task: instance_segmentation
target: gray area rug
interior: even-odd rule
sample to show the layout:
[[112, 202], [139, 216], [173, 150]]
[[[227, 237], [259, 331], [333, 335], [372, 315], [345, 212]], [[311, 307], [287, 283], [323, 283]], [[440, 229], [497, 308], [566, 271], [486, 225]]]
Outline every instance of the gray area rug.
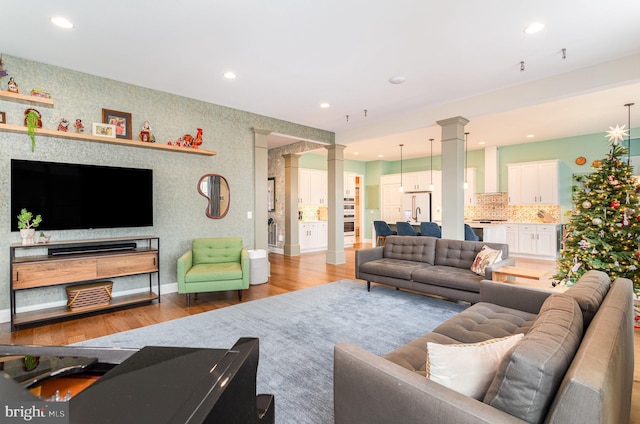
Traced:
[[258, 337], [260, 341], [260, 354], [257, 383], [258, 393], [275, 394], [276, 424], [333, 424], [333, 346], [340, 341], [346, 341], [379, 355], [383, 355], [427, 332], [454, 315], [464, 310], [467, 306], [375, 285], [369, 293], [362, 282], [343, 280], [324, 285], [232, 306], [83, 342], [75, 345], [98, 347], [116, 347], [171, 346], [229, 348], [241, 337]]

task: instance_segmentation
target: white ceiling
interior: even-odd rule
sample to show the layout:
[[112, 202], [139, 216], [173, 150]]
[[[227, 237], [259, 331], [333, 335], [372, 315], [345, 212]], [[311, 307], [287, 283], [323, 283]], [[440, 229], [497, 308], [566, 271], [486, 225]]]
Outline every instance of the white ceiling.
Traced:
[[[500, 145], [604, 131], [611, 125], [627, 123], [625, 103], [636, 102], [632, 115], [640, 123], [640, 0], [446, 0], [326, 0], [314, 2], [297, 0], [185, 0], [181, 1], [149, 0], [94, 2], [75, 0], [31, 0], [28, 7], [4, 7], [0, 23], [0, 52], [335, 132], [337, 142], [347, 145], [346, 157], [367, 160], [399, 158], [399, 143], [404, 143], [405, 158], [428, 155], [428, 138], [441, 138], [434, 121], [460, 115], [472, 120], [468, 125], [470, 149], [479, 141]], [[61, 30], [48, 22], [49, 16], [66, 15], [76, 26], [71, 30]], [[534, 35], [523, 34], [524, 26], [535, 20], [546, 23], [546, 30]], [[387, 79], [400, 75], [406, 77], [406, 83], [393, 86]], [[239, 77], [230, 81], [221, 76], [232, 69]], [[330, 102], [331, 108], [320, 108], [320, 102]], [[567, 58], [562, 60], [561, 49], [566, 48]], [[525, 61], [525, 71], [520, 71], [520, 61]]]

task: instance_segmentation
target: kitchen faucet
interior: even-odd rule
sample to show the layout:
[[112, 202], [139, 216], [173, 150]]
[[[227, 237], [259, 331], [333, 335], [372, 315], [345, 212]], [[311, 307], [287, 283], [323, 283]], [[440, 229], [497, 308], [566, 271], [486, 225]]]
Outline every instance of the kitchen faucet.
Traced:
[[419, 206], [415, 208], [415, 216], [412, 217], [415, 223], [416, 222], [417, 222], [418, 215], [421, 214], [421, 210]]

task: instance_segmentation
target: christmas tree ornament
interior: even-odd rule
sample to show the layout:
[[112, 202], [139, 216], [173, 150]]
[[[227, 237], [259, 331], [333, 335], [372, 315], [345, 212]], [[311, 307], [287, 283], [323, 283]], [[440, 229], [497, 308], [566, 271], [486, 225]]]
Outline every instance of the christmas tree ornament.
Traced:
[[591, 208], [592, 204], [589, 200], [584, 200], [586, 201], [582, 202], [582, 206], [584, 209], [588, 209]]
[[602, 220], [599, 218], [594, 218], [592, 221], [593, 224], [598, 226], [602, 224]]
[[610, 203], [610, 207], [615, 208], [613, 209], [618, 209], [620, 206], [620, 202], [617, 200], [615, 200]]

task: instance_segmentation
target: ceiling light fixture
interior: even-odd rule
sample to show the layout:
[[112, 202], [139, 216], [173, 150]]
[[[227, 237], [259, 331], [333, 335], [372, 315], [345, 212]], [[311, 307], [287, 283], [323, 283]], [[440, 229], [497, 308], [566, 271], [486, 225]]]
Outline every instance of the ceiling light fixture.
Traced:
[[400, 192], [404, 192], [403, 181], [403, 144], [399, 144], [401, 152], [401, 158], [400, 165], [401, 169], [400, 176], [401, 178], [399, 190]]
[[430, 171], [431, 175], [430, 176], [430, 180], [429, 191], [433, 191], [434, 190], [433, 177], [433, 144], [434, 138], [430, 139]]
[[525, 63], [526, 62], [522, 61], [520, 63], [520, 70], [521, 72], [525, 70]]
[[533, 138], [536, 136], [533, 134], [528, 134], [530, 135], [526, 135], [526, 138]]
[[237, 76], [234, 72], [230, 71], [228, 71], [224, 73], [223, 76], [228, 79], [236, 79], [237, 77]]
[[391, 84], [398, 85], [404, 83], [406, 80], [407, 79], [403, 76], [394, 76], [388, 79]]
[[563, 60], [567, 58], [567, 50], [566, 48], [562, 48], [561, 50], [562, 54], [562, 58]]
[[326, 102], [324, 102], [320, 104], [320, 107], [323, 108], [329, 108], [330, 106], [330, 104]]
[[57, 26], [62, 28], [69, 29], [73, 28], [74, 26], [68, 19], [60, 16], [55, 16], [57, 17], [51, 17], [50, 20], [53, 24]]
[[529, 34], [533, 34], [541, 31], [545, 28], [545, 24], [543, 23], [538, 22], [534, 22], [528, 25], [523, 29], [524, 33]]
[[484, 145], [487, 143], [485, 141], [481, 141], [477, 143], [480, 145]]

